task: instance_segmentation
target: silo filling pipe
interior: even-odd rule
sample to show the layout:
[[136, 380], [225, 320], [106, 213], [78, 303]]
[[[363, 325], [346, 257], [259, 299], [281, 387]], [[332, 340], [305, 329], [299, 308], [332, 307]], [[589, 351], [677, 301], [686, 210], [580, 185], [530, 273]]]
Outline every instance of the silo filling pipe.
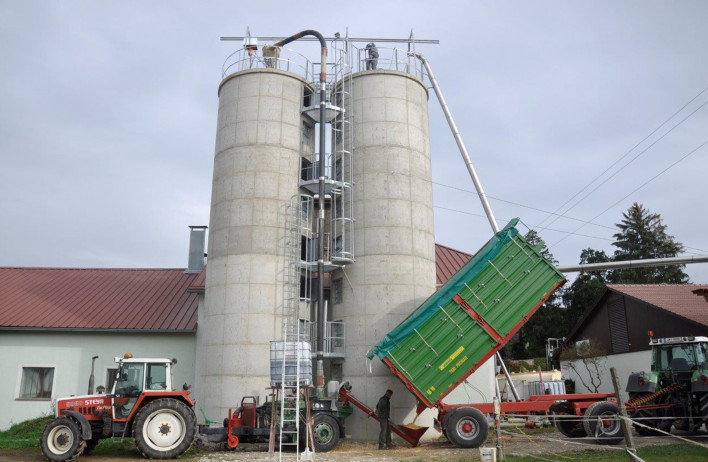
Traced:
[[[419, 53], [408, 53], [421, 61], [428, 75], [431, 84], [445, 116], [467, 168], [490, 224], [492, 229], [495, 234], [500, 230], [490, 206], [488, 200], [468, 153], [465, 145], [459, 132], [431, 68], [427, 60]], [[520, 401], [518, 393], [500, 354], [497, 352], [495, 356], [498, 363], [500, 365], [516, 401]]]
[[324, 335], [325, 331], [324, 306], [324, 237], [325, 209], [324, 205], [325, 199], [325, 132], [324, 128], [326, 105], [326, 61], [328, 52], [325, 40], [321, 33], [313, 30], [305, 30], [273, 44], [277, 47], [281, 47], [305, 36], [314, 36], [319, 40], [321, 47], [321, 55], [319, 100], [320, 112], [319, 118], [320, 128], [319, 134], [318, 185], [318, 211], [317, 224], [318, 248], [317, 252], [318, 266], [318, 288], [317, 311], [316, 340], [316, 384], [318, 395], [324, 390], [324, 367], [323, 363], [324, 353]]

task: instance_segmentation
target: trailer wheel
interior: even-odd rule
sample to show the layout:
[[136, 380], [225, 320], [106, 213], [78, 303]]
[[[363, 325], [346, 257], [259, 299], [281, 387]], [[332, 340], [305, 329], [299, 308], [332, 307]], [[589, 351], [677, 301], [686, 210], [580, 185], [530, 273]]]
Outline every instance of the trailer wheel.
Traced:
[[[581, 417], [569, 415], [565, 415], [561, 417], [555, 416], [552, 419], [557, 430], [565, 436], [569, 438], [581, 438], [587, 436], [583, 423], [583, 419]], [[576, 417], [576, 419], [572, 419], [572, 417]]]
[[52, 461], [62, 462], [74, 460], [83, 453], [86, 443], [81, 439], [79, 428], [75, 421], [67, 417], [60, 417], [49, 422], [46, 426], [40, 440], [40, 445], [43, 453], [46, 458]]
[[[313, 427], [314, 445], [315, 452], [328, 452], [338, 445], [340, 436], [339, 425], [334, 417], [328, 414], [321, 413], [313, 415]], [[306, 432], [303, 435], [303, 442], [306, 446]]]
[[466, 448], [474, 448], [478, 447], [486, 440], [488, 432], [488, 424], [486, 418], [478, 409], [469, 407], [458, 408], [450, 418], [446, 430], [449, 440], [459, 447]]
[[146, 458], [157, 459], [169, 459], [178, 457], [186, 452], [190, 448], [194, 441], [196, 433], [196, 417], [192, 408], [177, 399], [166, 398], [153, 401], [143, 407], [138, 413], [135, 419], [133, 432], [137, 448]]
[[609, 401], [602, 401], [594, 403], [587, 408], [583, 420], [584, 429], [588, 436], [594, 437], [598, 444], [609, 445], [618, 444], [623, 440], [624, 436], [619, 415], [619, 410], [616, 404]]

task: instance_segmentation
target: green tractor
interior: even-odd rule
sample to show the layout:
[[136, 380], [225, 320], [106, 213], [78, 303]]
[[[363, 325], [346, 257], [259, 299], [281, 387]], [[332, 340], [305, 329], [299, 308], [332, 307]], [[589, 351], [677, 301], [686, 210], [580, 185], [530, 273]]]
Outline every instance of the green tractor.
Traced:
[[647, 372], [633, 372], [628, 379], [626, 390], [629, 394], [628, 410], [632, 418], [643, 425], [633, 424], [639, 435], [648, 436], [669, 432], [672, 426], [679, 430], [696, 431], [708, 420], [708, 337], [691, 337], [651, 338], [652, 356], [651, 370]]

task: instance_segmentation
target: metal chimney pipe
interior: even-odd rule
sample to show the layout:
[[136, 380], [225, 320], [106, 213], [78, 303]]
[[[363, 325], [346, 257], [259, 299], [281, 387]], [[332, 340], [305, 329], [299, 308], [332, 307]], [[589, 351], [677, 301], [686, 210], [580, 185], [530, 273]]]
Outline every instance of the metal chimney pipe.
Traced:
[[205, 241], [207, 226], [189, 226], [190, 230], [190, 240], [188, 262], [188, 266], [184, 273], [191, 274], [197, 274], [201, 272], [204, 267]]

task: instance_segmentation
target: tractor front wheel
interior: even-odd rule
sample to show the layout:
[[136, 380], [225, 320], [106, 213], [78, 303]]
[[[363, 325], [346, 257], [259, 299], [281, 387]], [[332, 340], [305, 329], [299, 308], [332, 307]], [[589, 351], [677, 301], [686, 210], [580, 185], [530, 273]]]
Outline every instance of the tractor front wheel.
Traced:
[[313, 415], [313, 429], [314, 445], [315, 452], [327, 452], [333, 449], [338, 444], [340, 436], [339, 426], [336, 420], [332, 415], [321, 413]]
[[153, 401], [143, 407], [136, 416], [133, 427], [133, 432], [137, 448], [146, 458], [155, 459], [169, 459], [176, 458], [185, 453], [190, 448], [194, 441], [196, 433], [196, 417], [192, 408], [177, 399], [166, 398]]
[[52, 461], [61, 462], [70, 461], [82, 454], [86, 444], [81, 438], [79, 428], [75, 421], [67, 417], [60, 417], [49, 422], [44, 429], [40, 442], [41, 448], [43, 453], [46, 458]]

